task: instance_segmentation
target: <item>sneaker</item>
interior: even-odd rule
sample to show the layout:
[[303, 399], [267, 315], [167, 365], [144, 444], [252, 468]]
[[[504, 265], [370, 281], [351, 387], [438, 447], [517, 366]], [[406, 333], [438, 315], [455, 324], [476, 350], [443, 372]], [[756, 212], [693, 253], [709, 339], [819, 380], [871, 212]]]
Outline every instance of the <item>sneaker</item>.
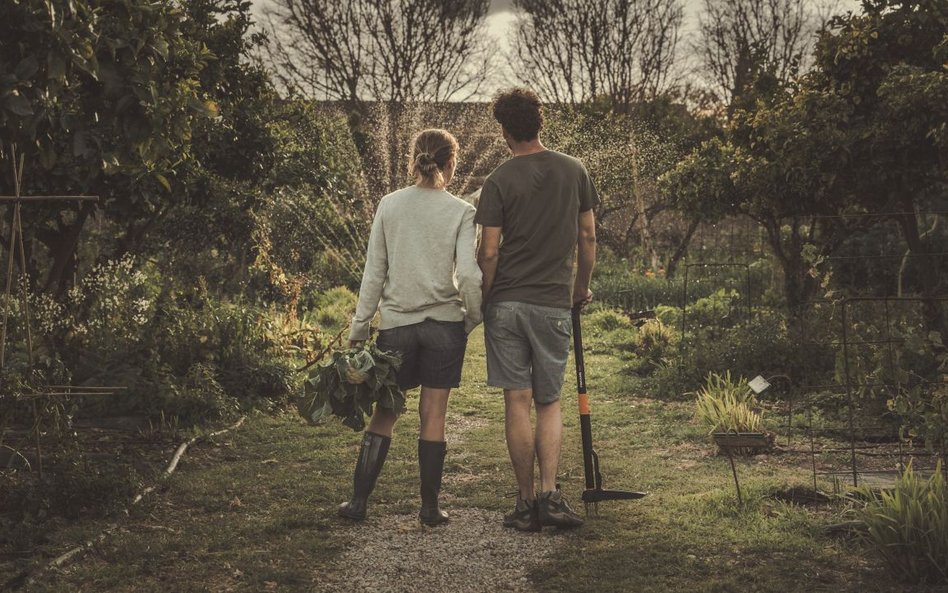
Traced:
[[537, 501], [539, 525], [544, 526], [554, 526], [565, 529], [579, 527], [585, 522], [569, 505], [560, 490], [555, 490], [546, 492], [540, 494]]
[[538, 519], [537, 506], [536, 500], [524, 500], [518, 497], [516, 505], [514, 510], [504, 516], [503, 523], [504, 527], [516, 529], [520, 531], [540, 531], [541, 527]]

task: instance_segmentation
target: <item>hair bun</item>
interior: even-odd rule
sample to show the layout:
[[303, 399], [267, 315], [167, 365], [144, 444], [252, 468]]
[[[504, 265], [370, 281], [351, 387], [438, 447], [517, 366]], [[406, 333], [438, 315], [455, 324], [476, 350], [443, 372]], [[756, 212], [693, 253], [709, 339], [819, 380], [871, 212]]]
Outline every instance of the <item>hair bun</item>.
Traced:
[[420, 171], [426, 175], [430, 175], [439, 168], [438, 164], [433, 155], [429, 152], [421, 151], [416, 154], [415, 159], [415, 167]]
[[425, 180], [437, 187], [444, 187], [444, 171], [451, 159], [455, 158], [458, 150], [457, 140], [448, 131], [441, 129], [427, 129], [416, 134], [411, 143], [408, 172], [410, 176], [419, 181]]

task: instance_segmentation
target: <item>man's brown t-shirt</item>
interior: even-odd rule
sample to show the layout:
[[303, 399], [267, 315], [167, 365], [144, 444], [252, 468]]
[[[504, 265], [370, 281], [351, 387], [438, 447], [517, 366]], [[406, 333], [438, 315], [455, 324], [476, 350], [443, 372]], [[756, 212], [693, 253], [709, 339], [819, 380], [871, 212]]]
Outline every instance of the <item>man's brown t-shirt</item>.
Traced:
[[572, 304], [572, 269], [575, 257], [579, 213], [592, 209], [598, 202], [598, 196], [592, 180], [580, 160], [555, 151], [547, 150], [536, 153], [513, 157], [495, 169], [486, 180], [481, 192], [475, 222], [484, 226], [502, 228], [502, 238], [496, 275], [486, 302], [516, 301], [551, 307], [570, 308]]

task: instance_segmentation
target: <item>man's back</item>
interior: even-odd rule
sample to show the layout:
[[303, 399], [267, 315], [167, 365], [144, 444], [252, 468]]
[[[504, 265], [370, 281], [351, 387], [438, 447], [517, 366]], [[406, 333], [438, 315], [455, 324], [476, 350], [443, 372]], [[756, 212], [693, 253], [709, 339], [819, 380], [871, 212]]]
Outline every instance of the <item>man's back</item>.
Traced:
[[571, 278], [576, 246], [578, 214], [592, 208], [597, 200], [596, 190], [580, 160], [555, 151], [545, 150], [540, 152], [514, 157], [498, 167], [487, 179], [481, 193], [475, 222], [490, 227], [501, 227], [503, 236], [496, 275], [488, 298], [489, 302], [514, 301], [561, 308], [571, 308]]

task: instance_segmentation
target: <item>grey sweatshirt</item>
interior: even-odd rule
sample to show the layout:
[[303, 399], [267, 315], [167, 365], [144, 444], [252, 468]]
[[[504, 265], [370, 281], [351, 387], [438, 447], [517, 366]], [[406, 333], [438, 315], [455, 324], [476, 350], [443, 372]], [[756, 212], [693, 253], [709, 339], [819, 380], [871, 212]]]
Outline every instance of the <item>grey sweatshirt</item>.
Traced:
[[380, 329], [387, 329], [421, 322], [429, 318], [441, 321], [464, 321], [468, 333], [481, 321], [481, 272], [475, 258], [475, 207], [443, 190], [410, 186], [386, 195], [378, 205], [371, 230], [357, 308], [353, 319], [349, 340], [368, 340], [370, 323], [377, 310], [381, 312]]

